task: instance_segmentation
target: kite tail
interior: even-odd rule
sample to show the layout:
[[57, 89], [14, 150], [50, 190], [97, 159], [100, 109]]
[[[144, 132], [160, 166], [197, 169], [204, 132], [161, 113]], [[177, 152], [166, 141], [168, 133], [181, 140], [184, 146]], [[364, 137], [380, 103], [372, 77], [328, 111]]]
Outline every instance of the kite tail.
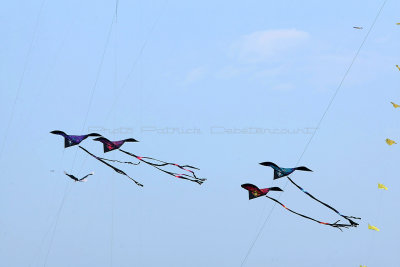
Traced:
[[80, 148], [90, 155], [104, 164], [111, 168], [116, 172], [127, 177], [134, 182], [139, 186], [143, 187], [143, 185], [132, 178], [123, 171], [113, 166], [106, 162], [102, 159], [89, 152], [89, 151], [79, 145], [79, 149]]
[[267, 196], [266, 197], [268, 198], [279, 204], [287, 210], [297, 215], [310, 220], [318, 223], [336, 228], [342, 231], [341, 227], [342, 228], [348, 228], [353, 226], [350, 224], [338, 224], [339, 220], [334, 223], [328, 223], [320, 221], [300, 213], [294, 211], [288, 208], [283, 204], [277, 200], [271, 197]]
[[[120, 151], [137, 159], [165, 173], [175, 177], [178, 178], [187, 180], [198, 183], [200, 186], [207, 179], [203, 178], [198, 178], [192, 170], [187, 169], [185, 168], [190, 168], [197, 169], [197, 168], [187, 165], [179, 165], [174, 163], [170, 163], [148, 157], [140, 157], [132, 153], [119, 149]], [[193, 176], [186, 174], [181, 174], [168, 171], [161, 168], [161, 167], [171, 165], [176, 166], [191, 173], [192, 175]], [[160, 164], [150, 162], [145, 159], [152, 160], [154, 160], [160, 162]]]
[[306, 194], [313, 199], [325, 206], [332, 210], [340, 216], [346, 219], [350, 224], [350, 226], [354, 227], [358, 227], [356, 226], [360, 225], [352, 220], [350, 219], [356, 219], [360, 220], [361, 218], [358, 217], [348, 216], [342, 214], [337, 210], [331, 206], [321, 201], [306, 191], [292, 180], [288, 175], [287, 177], [292, 184], [293, 184], [304, 193]]
[[106, 161], [115, 162], [124, 164], [139, 165], [140, 163], [140, 161], [137, 163], [130, 162], [126, 161], [121, 161], [117, 160], [109, 159], [98, 157], [100, 159]]
[[81, 180], [85, 179], [90, 176], [94, 174], [90, 173], [80, 179]]
[[[133, 156], [139, 159], [139, 160], [142, 159], [142, 161], [153, 166], [161, 167], [170, 165], [175, 166], [186, 171], [191, 173], [192, 174], [195, 179], [196, 177], [194, 171], [186, 168], [189, 168], [199, 170], [198, 168], [188, 165], [180, 165], [175, 163], [171, 163], [160, 160], [154, 158], [148, 157], [139, 157], [135, 155], [132, 154], [131, 156]], [[144, 161], [147, 159], [147, 160], [151, 160], [159, 162], [159, 163], [148, 162]], [[121, 151], [130, 155], [129, 152], [124, 151], [120, 149]]]
[[171, 175], [173, 175], [177, 178], [183, 179], [198, 183], [200, 185], [204, 183], [207, 179], [203, 178], [197, 178], [193, 179], [193, 178], [184, 174], [180, 174], [176, 175], [174, 173], [170, 173], [160, 169], [160, 170], [165, 172]]

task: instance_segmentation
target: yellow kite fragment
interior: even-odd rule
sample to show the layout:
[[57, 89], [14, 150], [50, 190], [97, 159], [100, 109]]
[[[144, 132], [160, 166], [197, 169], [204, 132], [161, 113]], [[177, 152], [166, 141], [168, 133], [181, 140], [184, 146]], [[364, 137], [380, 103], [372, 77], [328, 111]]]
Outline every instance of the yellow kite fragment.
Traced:
[[396, 66], [400, 72], [400, 68], [399, 65], [396, 65]]
[[397, 104], [393, 102], [390, 103], [392, 104], [394, 108], [399, 108], [400, 106], [400, 105]]
[[352, 28], [357, 29], [361, 29], [359, 30], [363, 29], [363, 27], [355, 26]]
[[396, 23], [396, 25], [400, 25], [400, 23]]
[[378, 188], [381, 189], [388, 190], [388, 189], [385, 185], [378, 183]]
[[398, 144], [396, 142], [392, 140], [387, 138], [386, 141], [386, 143], [390, 146], [394, 144]]
[[372, 225], [368, 224], [368, 229], [375, 230], [376, 231], [380, 231], [377, 227]]
[[365, 265], [360, 265], [360, 267], [368, 267]]

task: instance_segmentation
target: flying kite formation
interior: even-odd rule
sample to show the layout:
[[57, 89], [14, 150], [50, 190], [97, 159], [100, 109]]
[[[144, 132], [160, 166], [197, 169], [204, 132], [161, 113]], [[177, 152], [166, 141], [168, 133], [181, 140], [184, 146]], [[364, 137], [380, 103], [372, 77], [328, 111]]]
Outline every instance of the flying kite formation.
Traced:
[[353, 220], [358, 219], [362, 219], [360, 218], [351, 216], [347, 216], [342, 214], [334, 208], [318, 199], [305, 190], [293, 181], [289, 176], [291, 174], [297, 170], [310, 172], [313, 171], [304, 166], [297, 167], [291, 168], [284, 168], [280, 167], [274, 163], [270, 162], [262, 162], [261, 165], [271, 167], [274, 171], [274, 175], [273, 179], [279, 179], [277, 178], [287, 177], [290, 182], [294, 185], [300, 190], [311, 198], [332, 210], [340, 216], [349, 222], [345, 224], [339, 223], [340, 220], [332, 223], [323, 222], [300, 213], [294, 211], [288, 208], [283, 204], [276, 199], [266, 195], [271, 191], [284, 191], [277, 187], [260, 189], [256, 186], [251, 184], [242, 184], [242, 188], [246, 189], [249, 193], [249, 199], [253, 199], [259, 197], [264, 196], [270, 199], [279, 204], [287, 210], [297, 215], [321, 224], [326, 225], [340, 229], [342, 228], [357, 227], [358, 223]]
[[[111, 141], [97, 133], [92, 133], [84, 135], [68, 135], [61, 131], [56, 130], [49, 133], [63, 136], [65, 141], [64, 146], [66, 148], [77, 145], [82, 150], [91, 156], [112, 169], [116, 172], [127, 177], [137, 185], [142, 187], [143, 185], [134, 179], [125, 172], [107, 162], [113, 162], [126, 164], [137, 165], [141, 162], [148, 164], [159, 170], [176, 178], [188, 180], [197, 183], [201, 185], [207, 179], [203, 178], [198, 178], [195, 174], [194, 170], [199, 170], [198, 168], [188, 165], [180, 165], [175, 163], [171, 163], [148, 157], [141, 157], [119, 148], [126, 142], [138, 142], [137, 140], [132, 138], [116, 141]], [[89, 137], [98, 137], [92, 140], [101, 142], [103, 145], [104, 153], [116, 150], [131, 156], [140, 161], [137, 163], [116, 160], [99, 157], [90, 152], [79, 144]], [[187, 173], [178, 173], [163, 169], [166, 166], [176, 167], [186, 172]], [[86, 181], [89, 174], [83, 178], [79, 179], [72, 175], [65, 172], [65, 174], [75, 181], [81, 182]]]
[[[386, 141], [387, 145], [391, 146], [398, 143], [388, 138], [384, 141]], [[386, 191], [388, 190], [388, 187], [387, 187], [381, 183], [378, 183], [378, 189], [382, 189]], [[375, 226], [368, 224], [368, 229], [378, 231], [380, 231], [380, 229]], [[400, 106], [400, 105], [397, 104], [393, 102], [389, 102], [393, 105], [394, 108], [399, 108]], [[400, 66], [398, 65], [396, 65], [396, 67], [400, 72]], [[398, 25], [400, 25], [400, 23], [395, 23]]]
[[[137, 165], [144, 163], [164, 173], [179, 179], [183, 179], [202, 185], [207, 179], [197, 177], [195, 173], [199, 169], [190, 165], [183, 165], [157, 159], [151, 157], [141, 156], [121, 148], [127, 143], [140, 142], [133, 138], [129, 138], [115, 141], [111, 141], [100, 134], [96, 133], [92, 133], [81, 135], [69, 135], [62, 131], [55, 130], [50, 133], [64, 137], [64, 148], [68, 148], [73, 146], [77, 146], [83, 151], [98, 161], [112, 169], [119, 174], [126, 176], [138, 186], [143, 187], [143, 184], [134, 179], [124, 171], [111, 164], [110, 162], [122, 164]], [[293, 181], [289, 176], [297, 171], [312, 172], [308, 167], [303, 166], [288, 168], [281, 167], [272, 162], [261, 162], [260, 165], [273, 168], [273, 180], [286, 177], [295, 187], [311, 198], [334, 212], [347, 221], [344, 223], [340, 223], [340, 219], [332, 223], [321, 221], [295, 211], [287, 207], [277, 199], [270, 196], [274, 192], [284, 192], [280, 187], [274, 187], [260, 188], [252, 184], [246, 183], [240, 186], [248, 192], [249, 200], [262, 197], [265, 197], [273, 201], [292, 213], [299, 216], [317, 223], [339, 229], [345, 228], [356, 227], [359, 225], [355, 220], [360, 220], [362, 218], [344, 215], [335, 208], [320, 200]], [[122, 161], [115, 159], [109, 159], [97, 156], [92, 153], [82, 146], [81, 143], [90, 137], [97, 137], [92, 140], [102, 143], [104, 153], [115, 151], [129, 156], [138, 162]], [[93, 175], [93, 172], [79, 178], [74, 175], [64, 171], [64, 174], [75, 182], [86, 182], [89, 176]], [[379, 232], [381, 230], [373, 225], [368, 224], [368, 229]], [[398, 143], [388, 138], [384, 141], [390, 146]], [[378, 183], [378, 189], [389, 190], [385, 185]], [[390, 101], [394, 108], [399, 108], [400, 105]], [[362, 30], [363, 27], [353, 25], [353, 29]], [[396, 64], [396, 68], [400, 71], [400, 66]], [[177, 170], [173, 171], [166, 168], [174, 168]], [[366, 267], [364, 264], [359, 267]], [[400, 23], [395, 24], [400, 26]]]
[[[395, 141], [388, 138], [384, 141], [386, 141], [387, 145], [392, 146], [394, 144], [398, 144]], [[368, 224], [368, 228], [369, 230], [373, 230], [379, 232], [380, 230], [379, 228], [373, 225]], [[381, 183], [378, 183], [378, 189], [388, 190], [388, 187], [387, 187]], [[393, 105], [394, 108], [399, 108], [400, 106], [400, 105], [397, 104], [393, 102], [389, 102]], [[400, 67], [399, 65], [395, 65], [398, 70], [400, 71]], [[367, 267], [364, 265], [360, 265], [360, 267]], [[396, 23], [396, 25], [400, 25], [400, 23]]]

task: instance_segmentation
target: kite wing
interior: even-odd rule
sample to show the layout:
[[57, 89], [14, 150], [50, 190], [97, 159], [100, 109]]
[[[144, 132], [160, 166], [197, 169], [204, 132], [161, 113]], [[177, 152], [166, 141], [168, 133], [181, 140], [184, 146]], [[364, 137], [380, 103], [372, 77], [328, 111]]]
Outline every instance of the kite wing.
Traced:
[[50, 133], [63, 136], [64, 137], [68, 136], [67, 135], [65, 132], [57, 130], [53, 130], [55, 131], [51, 131]]
[[[265, 188], [269, 190], [267, 191], [283, 191], [281, 188], [277, 187], [273, 187], [269, 188]], [[265, 190], [266, 189], [261, 189], [261, 191]]]
[[381, 189], [388, 190], [388, 189], [385, 185], [378, 183], [378, 188]]
[[259, 164], [261, 165], [270, 167], [274, 169], [274, 180], [280, 178], [281, 178], [292, 173], [294, 170], [295, 169], [283, 168], [280, 167], [274, 163], [270, 162], [263, 162]]
[[296, 167], [295, 170], [308, 171], [312, 172], [313, 171], [308, 168], [304, 166], [299, 166], [301, 167]]
[[130, 138], [126, 139], [122, 140], [122, 141], [127, 142], [139, 142], [139, 141], [133, 138]]
[[101, 137], [101, 134], [95, 133], [91, 133], [86, 135], [88, 137]]
[[268, 166], [274, 169], [275, 170], [279, 170], [280, 168], [279, 166], [272, 162], [263, 162], [258, 164], [265, 166]]
[[378, 231], [380, 231], [380, 229], [379, 229], [375, 226], [368, 224], [368, 229]]
[[248, 184], [242, 184], [241, 187], [247, 190], [249, 194], [249, 198], [250, 200], [264, 195], [267, 193], [264, 193], [256, 186], [252, 184], [246, 183]]

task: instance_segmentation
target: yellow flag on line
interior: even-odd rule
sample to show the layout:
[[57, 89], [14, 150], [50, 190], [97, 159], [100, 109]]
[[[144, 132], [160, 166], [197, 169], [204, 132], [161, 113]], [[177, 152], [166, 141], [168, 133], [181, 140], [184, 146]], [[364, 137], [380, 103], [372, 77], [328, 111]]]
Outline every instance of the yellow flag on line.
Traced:
[[368, 224], [368, 229], [375, 230], [376, 231], [380, 231], [377, 227], [372, 225]]
[[390, 103], [392, 104], [394, 108], [399, 108], [400, 106], [400, 105], [397, 104], [393, 102]]
[[378, 188], [381, 189], [388, 190], [388, 189], [385, 185], [378, 183]]
[[396, 142], [392, 140], [387, 138], [386, 141], [386, 143], [390, 146], [394, 144], [398, 144]]

